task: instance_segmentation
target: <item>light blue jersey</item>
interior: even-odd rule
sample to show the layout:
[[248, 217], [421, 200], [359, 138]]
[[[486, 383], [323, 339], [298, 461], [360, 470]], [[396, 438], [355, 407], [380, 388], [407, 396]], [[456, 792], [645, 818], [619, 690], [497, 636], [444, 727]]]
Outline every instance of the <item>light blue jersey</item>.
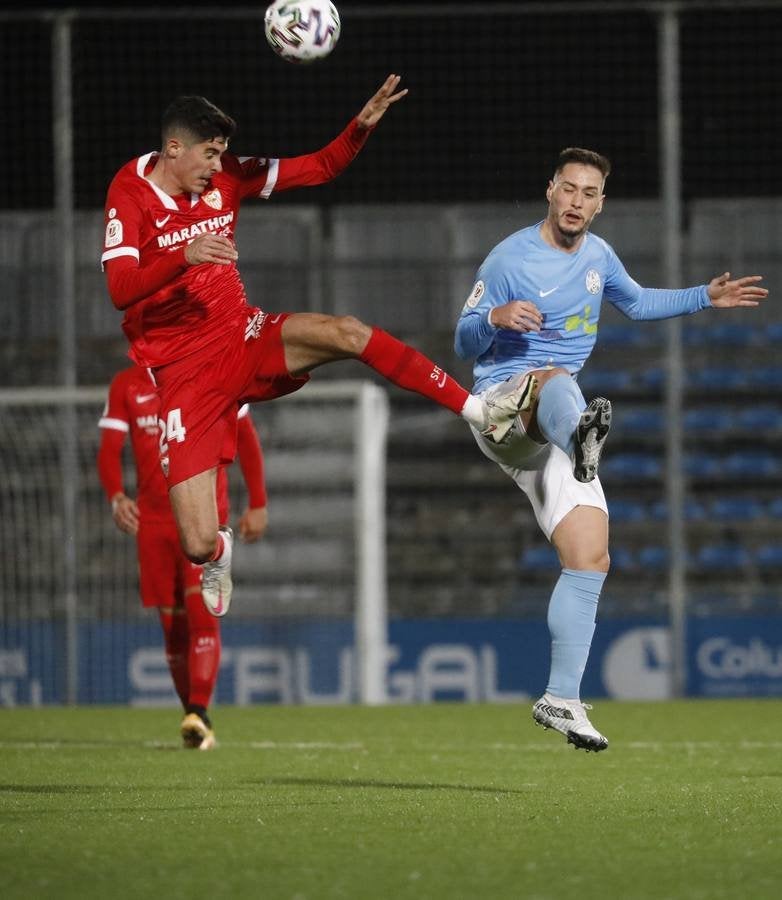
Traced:
[[[540, 235], [542, 222], [516, 232], [503, 240], [490, 252], [478, 271], [476, 283], [462, 311], [456, 327], [455, 351], [463, 359], [475, 359], [473, 392], [477, 393], [519, 372], [547, 366], [560, 366], [575, 374], [580, 370], [593, 350], [597, 336], [602, 299], [608, 300], [629, 318], [640, 320], [662, 319], [693, 313], [712, 305], [705, 285], [677, 290], [643, 288], [630, 277], [610, 245], [595, 235], [587, 233], [579, 248], [573, 254], [551, 247]], [[514, 300], [532, 300], [543, 314], [541, 332], [522, 333], [494, 327], [488, 320], [490, 310]]]

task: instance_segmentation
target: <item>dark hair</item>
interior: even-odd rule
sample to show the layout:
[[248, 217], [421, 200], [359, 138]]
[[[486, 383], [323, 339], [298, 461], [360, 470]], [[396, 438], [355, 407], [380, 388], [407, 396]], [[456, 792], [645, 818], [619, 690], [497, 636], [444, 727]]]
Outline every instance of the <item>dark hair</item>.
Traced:
[[607, 178], [611, 170], [611, 163], [606, 157], [594, 151], [577, 147], [569, 147], [562, 150], [559, 154], [555, 170], [555, 174], [559, 174], [567, 163], [577, 163], [594, 167], [600, 171], [604, 180]]
[[221, 137], [227, 140], [233, 135], [236, 129], [236, 122], [204, 97], [196, 96], [180, 96], [173, 101], [163, 113], [161, 130], [164, 143], [173, 133], [185, 133], [200, 141], [207, 141], [214, 138]]

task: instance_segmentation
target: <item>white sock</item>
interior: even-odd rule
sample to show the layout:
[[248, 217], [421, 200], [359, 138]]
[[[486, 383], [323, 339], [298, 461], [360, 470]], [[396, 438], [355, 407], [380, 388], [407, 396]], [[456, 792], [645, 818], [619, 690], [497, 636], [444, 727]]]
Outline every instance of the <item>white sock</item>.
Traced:
[[460, 414], [466, 421], [477, 429], [481, 430], [486, 427], [483, 402], [480, 398], [474, 395], [470, 394], [465, 402], [464, 406]]

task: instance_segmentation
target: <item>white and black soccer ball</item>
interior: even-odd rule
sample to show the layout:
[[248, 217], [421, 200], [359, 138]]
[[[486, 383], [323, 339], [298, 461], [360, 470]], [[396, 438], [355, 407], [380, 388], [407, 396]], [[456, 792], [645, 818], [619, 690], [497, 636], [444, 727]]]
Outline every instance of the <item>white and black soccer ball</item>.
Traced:
[[267, 41], [276, 54], [287, 61], [298, 63], [308, 63], [322, 59], [329, 55], [338, 42], [341, 26], [339, 14], [333, 3], [323, 0], [276, 0], [266, 9], [264, 26]]

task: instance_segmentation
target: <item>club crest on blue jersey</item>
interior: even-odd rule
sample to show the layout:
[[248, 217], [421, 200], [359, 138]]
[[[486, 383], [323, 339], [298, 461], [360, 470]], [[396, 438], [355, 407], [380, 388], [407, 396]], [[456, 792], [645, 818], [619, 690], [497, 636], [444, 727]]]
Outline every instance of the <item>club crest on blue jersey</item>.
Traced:
[[587, 291], [591, 294], [596, 295], [600, 293], [602, 288], [602, 284], [600, 275], [595, 269], [591, 268], [586, 272], [585, 283]]

